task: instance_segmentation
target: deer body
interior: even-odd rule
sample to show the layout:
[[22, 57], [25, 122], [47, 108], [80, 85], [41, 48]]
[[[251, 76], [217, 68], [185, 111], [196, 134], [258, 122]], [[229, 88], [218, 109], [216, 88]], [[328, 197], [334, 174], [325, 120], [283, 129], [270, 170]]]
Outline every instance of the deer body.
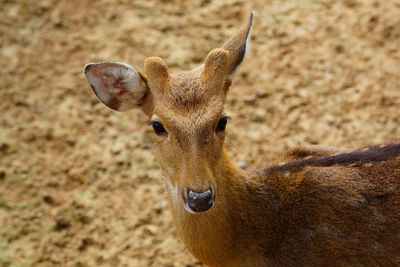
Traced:
[[253, 173], [247, 173], [230, 167], [225, 176], [218, 180], [218, 188], [223, 188], [216, 193], [223, 201], [216, 201], [215, 206], [208, 212], [199, 216], [187, 213], [181, 205], [173, 206], [175, 222], [180, 236], [192, 253], [210, 266], [390, 266], [400, 265], [400, 145], [389, 145], [392, 149], [390, 158], [383, 160], [373, 161], [373, 156], [382, 154], [382, 149], [371, 148], [360, 153], [371, 154], [369, 158], [338, 163], [342, 159], [357, 152], [350, 152], [320, 157], [297, 160], [298, 166], [293, 166], [289, 163]]
[[123, 111], [136, 107], [140, 107], [149, 118], [156, 135], [154, 149], [169, 191], [174, 218], [178, 234], [192, 254], [206, 264], [213, 266], [387, 266], [400, 265], [400, 143], [354, 151], [313, 147], [299, 148], [288, 152], [281, 161], [264, 170], [253, 172], [246, 172], [235, 166], [229, 159], [224, 146], [226, 124], [229, 118], [224, 111], [224, 103], [230, 86], [248, 49], [253, 19], [253, 13], [248, 23], [219, 49], [212, 50], [205, 59], [205, 63], [192, 71], [170, 75], [164, 61], [159, 58], [148, 58], [145, 62], [145, 75], [124, 63], [104, 63], [88, 64], [85, 68], [85, 74], [95, 93], [103, 103], [114, 110]]

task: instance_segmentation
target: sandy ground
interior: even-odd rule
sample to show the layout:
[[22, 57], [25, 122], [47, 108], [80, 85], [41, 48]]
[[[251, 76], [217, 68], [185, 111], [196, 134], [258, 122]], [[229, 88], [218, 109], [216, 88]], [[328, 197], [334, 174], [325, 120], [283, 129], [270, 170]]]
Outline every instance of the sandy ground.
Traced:
[[150, 1], [106, 0], [24, 1], [0, 0], [0, 266], [202, 266], [200, 262], [192, 257], [177, 238], [168, 205], [167, 194], [152, 152], [153, 132], [140, 110], [123, 113], [114, 112], [102, 105], [92, 92], [83, 75], [83, 66], [88, 62], [109, 61], [127, 62], [142, 71], [144, 58], [151, 56], [163, 56], [172, 72], [190, 69], [200, 64], [208, 51], [221, 45], [242, 23], [254, 8], [256, 14], [251, 50], [230, 92], [227, 103], [228, 114], [234, 118], [228, 125], [229, 140], [227, 145], [234, 161], [245, 163], [248, 169], [263, 168], [289, 148], [302, 144], [315, 144], [350, 148], [399, 139], [400, 133], [400, 2], [393, 0], [382, 1], [360, 0], [270, 0], [198, 0], [192, 1], [176, 0]]

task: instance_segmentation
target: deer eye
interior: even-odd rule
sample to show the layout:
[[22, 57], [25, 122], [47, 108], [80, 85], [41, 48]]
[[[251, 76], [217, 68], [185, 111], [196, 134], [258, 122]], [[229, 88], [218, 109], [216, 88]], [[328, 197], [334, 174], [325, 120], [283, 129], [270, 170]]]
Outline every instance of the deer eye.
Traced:
[[160, 122], [155, 121], [151, 121], [150, 124], [151, 124], [156, 135], [168, 136], [167, 132], [164, 127]]
[[221, 132], [225, 130], [226, 126], [228, 120], [232, 118], [229, 118], [231, 117], [225, 116], [221, 118], [218, 123], [216, 129], [216, 133]]

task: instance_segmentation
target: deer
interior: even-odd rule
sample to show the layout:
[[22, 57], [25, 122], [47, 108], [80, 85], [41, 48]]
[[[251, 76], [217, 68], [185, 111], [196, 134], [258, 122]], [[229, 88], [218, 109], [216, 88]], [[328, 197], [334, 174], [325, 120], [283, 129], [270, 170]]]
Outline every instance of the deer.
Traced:
[[234, 164], [229, 158], [225, 143], [225, 138], [229, 117], [224, 108], [229, 89], [249, 49], [254, 16], [253, 10], [248, 21], [229, 39], [220, 47], [210, 51], [201, 65], [189, 71], [170, 74], [166, 63], [160, 57], [150, 57], [144, 60], [144, 74], [128, 64], [115, 62], [91, 63], [85, 66], [84, 73], [94, 92], [103, 104], [115, 111], [125, 111], [139, 107], [147, 117], [154, 131], [154, 152], [166, 184], [178, 236], [193, 255], [208, 266], [400, 266], [400, 143], [391, 143], [363, 147], [354, 150], [313, 146], [303, 146], [290, 149], [278, 160], [261, 170], [247, 171]]

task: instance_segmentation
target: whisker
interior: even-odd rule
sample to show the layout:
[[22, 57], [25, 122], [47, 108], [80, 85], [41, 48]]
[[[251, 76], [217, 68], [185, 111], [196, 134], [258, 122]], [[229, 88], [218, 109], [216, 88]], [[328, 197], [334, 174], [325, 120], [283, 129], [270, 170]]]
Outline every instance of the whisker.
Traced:
[[239, 148], [234, 144], [229, 136], [229, 135], [226, 134], [226, 137], [228, 141], [234, 148], [234, 150], [235, 148], [237, 152], [239, 152]]

